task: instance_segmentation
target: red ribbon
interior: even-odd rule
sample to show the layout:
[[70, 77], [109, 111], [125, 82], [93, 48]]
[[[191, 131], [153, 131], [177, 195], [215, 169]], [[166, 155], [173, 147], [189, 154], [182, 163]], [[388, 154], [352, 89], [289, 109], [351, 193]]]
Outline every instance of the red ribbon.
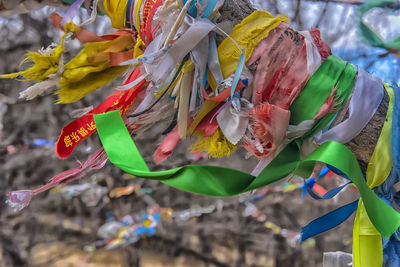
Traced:
[[153, 39], [152, 30], [151, 32], [153, 18], [158, 8], [159, 7], [163, 4], [164, 0], [146, 0], [144, 5], [143, 12], [142, 27], [141, 34], [142, 40], [146, 40], [147, 43], [150, 43]]
[[[59, 138], [56, 144], [56, 155], [61, 158], [67, 158], [73, 151], [76, 146], [96, 131], [96, 127], [94, 122], [93, 115], [103, 113], [114, 110], [120, 109], [121, 114], [124, 114], [138, 94], [146, 81], [144, 78], [142, 81], [127, 91], [116, 91], [111, 95], [101, 104], [86, 114], [65, 126], [62, 130]], [[142, 75], [139, 67], [137, 67], [131, 74], [124, 85], [132, 82]]]

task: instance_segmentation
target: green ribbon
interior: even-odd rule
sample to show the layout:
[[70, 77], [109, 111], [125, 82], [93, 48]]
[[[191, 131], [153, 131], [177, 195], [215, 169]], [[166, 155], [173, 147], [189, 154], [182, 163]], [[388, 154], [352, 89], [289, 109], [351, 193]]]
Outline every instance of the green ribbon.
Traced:
[[[325, 102], [331, 94], [332, 90], [336, 90], [334, 100], [335, 108], [342, 106], [347, 100], [353, 89], [355, 81], [355, 68], [350, 64], [336, 56], [333, 55], [328, 57], [309, 80], [304, 88], [295, 100], [290, 107], [291, 114], [290, 123], [292, 125], [297, 125], [303, 121], [312, 119], [318, 112], [320, 108]], [[313, 136], [324, 128], [334, 117], [336, 113], [329, 113], [319, 120], [318, 120], [310, 131], [306, 135], [302, 137], [303, 140]]]
[[394, 49], [396, 53], [400, 52], [400, 36], [398, 36], [392, 40], [385, 42], [371, 27], [364, 23], [363, 18], [364, 14], [370, 10], [376, 7], [384, 7], [396, 4], [399, 1], [395, 0], [372, 0], [367, 2], [361, 6], [360, 21], [359, 26], [361, 34], [364, 40], [368, 45], [385, 49], [392, 52]]
[[[305, 159], [301, 161], [300, 148], [304, 139], [295, 140], [288, 144], [260, 174], [256, 177], [244, 172], [224, 167], [196, 165], [188, 165], [169, 170], [154, 172], [150, 171], [130, 135], [118, 111], [113, 111], [108, 113], [94, 115], [98, 133], [104, 148], [111, 162], [124, 171], [140, 177], [157, 180], [168, 185], [181, 190], [204, 195], [217, 196], [232, 196], [265, 186], [281, 179], [293, 173], [306, 178], [311, 174], [316, 161], [322, 162], [336, 167], [352, 180], [359, 190], [369, 217], [376, 228], [386, 239], [400, 226], [400, 215], [395, 210], [385, 203], [373, 193], [366, 183], [356, 159], [349, 149], [337, 142], [327, 142], [319, 147]], [[312, 119], [319, 110], [315, 108], [309, 109], [305, 106], [320, 107], [329, 96], [333, 87], [337, 87], [336, 95], [339, 100], [338, 105], [344, 104], [352, 90], [355, 79], [355, 71], [353, 66], [332, 55], [324, 62], [319, 70], [313, 75], [324, 75], [324, 79], [313, 76], [295, 101], [303, 101], [303, 108], [298, 102], [290, 111], [297, 113], [304, 113], [295, 118], [299, 121]], [[325, 118], [317, 122], [311, 132], [317, 131], [324, 126]], [[317, 98], [311, 91], [325, 91], [325, 93]], [[330, 75], [331, 72], [338, 72], [338, 75]]]
[[349, 149], [337, 142], [327, 142], [323, 144], [302, 161], [299, 157], [299, 149], [298, 142], [292, 142], [262, 172], [256, 177], [237, 170], [216, 166], [188, 165], [164, 171], [150, 172], [132, 139], [118, 111], [113, 111], [108, 113], [94, 115], [98, 132], [103, 145], [111, 162], [126, 172], [140, 177], [158, 180], [165, 184], [181, 190], [204, 195], [219, 196], [231, 196], [246, 192], [266, 185], [283, 178], [293, 172], [303, 177], [309, 177], [312, 171], [311, 167], [318, 161], [331, 165], [340, 170], [356, 185], [359, 190], [369, 217], [376, 228], [385, 238], [389, 238], [392, 233], [400, 226], [400, 214], [375, 195], [366, 184], [356, 159]]

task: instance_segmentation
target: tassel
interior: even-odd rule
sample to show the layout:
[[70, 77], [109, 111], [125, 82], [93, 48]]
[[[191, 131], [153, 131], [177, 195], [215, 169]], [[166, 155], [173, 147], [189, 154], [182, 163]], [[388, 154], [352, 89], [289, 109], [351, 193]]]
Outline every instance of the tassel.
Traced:
[[69, 103], [77, 101], [89, 93], [106, 85], [125, 72], [128, 68], [128, 66], [119, 66], [111, 67], [108, 62], [109, 58], [108, 52], [118, 52], [124, 49], [129, 43], [129, 38], [126, 36], [121, 36], [111, 41], [97, 42], [89, 43], [79, 52], [77, 56], [67, 63], [64, 67], [63, 75], [57, 85], [60, 89], [56, 93], [59, 98], [58, 103]]
[[23, 76], [25, 81], [43, 81], [47, 79], [49, 75], [55, 74], [59, 68], [59, 63], [60, 57], [65, 51], [63, 47], [65, 38], [68, 32], [74, 32], [77, 28], [71, 22], [65, 24], [65, 32], [63, 36], [59, 45], [54, 48], [55, 44], [50, 45], [47, 49], [42, 49], [37, 52], [32, 51], [28, 52], [26, 58], [21, 61], [20, 65], [31, 62], [34, 64], [31, 67], [23, 71], [9, 74], [0, 75], [0, 78], [15, 78], [19, 76]]
[[201, 153], [206, 151], [211, 157], [218, 158], [228, 156], [233, 153], [236, 149], [238, 145], [234, 145], [227, 140], [220, 129], [217, 129], [214, 134], [209, 137], [201, 138], [194, 144], [190, 148], [191, 153], [197, 152]]
[[261, 104], [252, 109], [249, 115], [250, 121], [249, 126], [252, 131], [247, 131], [243, 139], [243, 146], [251, 153], [257, 157], [261, 158], [274, 156], [277, 148], [284, 138], [289, 125], [290, 111], [280, 108], [277, 106], [269, 104]]

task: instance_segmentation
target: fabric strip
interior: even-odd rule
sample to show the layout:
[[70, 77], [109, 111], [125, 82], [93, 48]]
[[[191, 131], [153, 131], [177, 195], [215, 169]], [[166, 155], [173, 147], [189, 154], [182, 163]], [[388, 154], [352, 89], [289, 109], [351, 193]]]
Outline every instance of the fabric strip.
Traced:
[[350, 102], [349, 111], [349, 117], [334, 127], [323, 133], [316, 134], [315, 140], [317, 144], [321, 144], [327, 141], [336, 141], [342, 143], [346, 143], [348, 142], [361, 133], [361, 132], [372, 118], [376, 112], [383, 98], [384, 94], [383, 82], [377, 77], [368, 73], [364, 69], [359, 68], [358, 76], [355, 87], [353, 96]]

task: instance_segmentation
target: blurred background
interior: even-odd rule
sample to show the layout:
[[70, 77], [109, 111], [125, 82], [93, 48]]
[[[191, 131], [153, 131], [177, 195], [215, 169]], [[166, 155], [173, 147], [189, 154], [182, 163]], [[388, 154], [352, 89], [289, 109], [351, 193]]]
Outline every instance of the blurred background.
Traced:
[[[342, 251], [351, 253], [353, 216], [339, 227], [299, 244], [299, 229], [312, 220], [358, 197], [355, 189], [349, 186], [333, 200], [315, 201], [308, 196], [302, 197], [302, 181], [296, 178], [282, 181], [252, 193], [230, 198], [220, 198], [201, 196], [179, 191], [157, 182], [133, 177], [108, 163], [101, 171], [89, 172], [80, 180], [38, 195], [26, 209], [15, 213], [4, 204], [0, 204], [0, 266], [297, 266], [322, 266], [323, 252]], [[96, 134], [83, 142], [68, 160], [60, 160], [54, 154], [54, 144], [63, 126], [70, 122], [82, 109], [100, 104], [120, 81], [89, 95], [80, 101], [72, 104], [55, 104], [56, 98], [50, 94], [28, 101], [18, 100], [18, 94], [31, 83], [1, 79], [0, 84], [0, 203], [4, 203], [10, 190], [32, 189], [44, 184], [53, 176], [63, 171], [77, 166], [75, 160], [83, 161], [101, 146]], [[254, 0], [255, 7], [266, 10], [275, 15], [282, 13], [290, 15], [292, 27], [297, 30], [320, 29], [323, 38], [332, 48], [334, 54], [379, 76], [385, 81], [397, 83], [400, 79], [398, 59], [383, 49], [373, 48], [363, 44], [358, 31], [358, 1], [274, 0]], [[0, 74], [16, 72], [27, 50], [34, 51], [60, 41], [61, 34], [49, 21], [48, 16], [53, 10], [63, 14], [65, 10], [52, 7], [46, 7], [31, 13], [0, 18]], [[171, 158], [159, 165], [153, 163], [152, 154], [162, 139], [159, 134], [167, 125], [160, 124], [139, 137], [136, 142], [151, 170], [160, 170], [188, 164], [211, 164], [251, 171], [257, 163], [254, 158], [246, 159], [244, 150], [239, 150], [229, 158], [216, 160], [192, 157], [188, 152], [185, 143], [179, 145]], [[392, 39], [399, 34], [400, 19], [397, 12], [377, 8], [367, 15], [366, 21], [386, 39]], [[329, 173], [318, 181], [322, 191], [343, 184], [343, 180]], [[109, 20], [103, 16], [87, 28], [99, 34], [112, 32]], [[84, 9], [74, 21], [78, 23], [89, 17]], [[79, 43], [72, 42], [68, 45], [72, 54], [79, 47]]]

